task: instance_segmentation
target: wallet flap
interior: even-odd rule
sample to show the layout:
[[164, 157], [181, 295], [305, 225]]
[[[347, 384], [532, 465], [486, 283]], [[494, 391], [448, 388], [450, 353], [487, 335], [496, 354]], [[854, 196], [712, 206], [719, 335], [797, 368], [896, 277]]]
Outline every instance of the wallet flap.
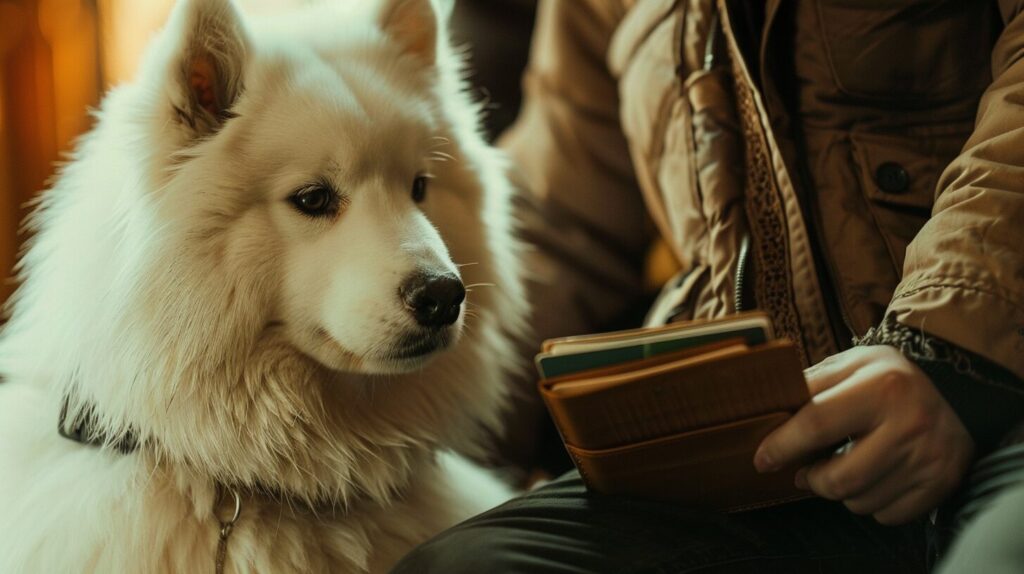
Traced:
[[808, 497], [809, 493], [796, 488], [793, 483], [795, 468], [759, 475], [753, 465], [754, 453], [764, 437], [791, 416], [785, 412], [777, 412], [712, 427], [673, 435], [616, 448], [595, 450], [566, 445], [588, 488], [601, 494], [638, 496], [684, 503], [687, 507], [721, 511], [734, 511], [765, 506]]
[[781, 340], [760, 345], [743, 352], [727, 354], [708, 361], [692, 361], [688, 359], [617, 375], [613, 384], [596, 386], [577, 392], [555, 392], [540, 383], [541, 394], [565, 442], [581, 449], [604, 449], [748, 418], [771, 412], [794, 412], [810, 399], [799, 359], [791, 343]]

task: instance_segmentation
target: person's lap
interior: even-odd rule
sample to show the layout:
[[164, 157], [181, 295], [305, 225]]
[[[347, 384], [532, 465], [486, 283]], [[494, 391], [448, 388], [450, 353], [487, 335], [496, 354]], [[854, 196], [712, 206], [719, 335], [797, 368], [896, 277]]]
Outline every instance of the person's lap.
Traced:
[[814, 499], [771, 508], [729, 515], [688, 510], [677, 505], [628, 498], [589, 496], [575, 471], [546, 486], [456, 526], [414, 550], [392, 571], [398, 574], [520, 572], [543, 574], [567, 573], [749, 573], [758, 572], [901, 573], [926, 572], [925, 528], [919, 523], [894, 528], [878, 525], [869, 517], [858, 517], [838, 503]]

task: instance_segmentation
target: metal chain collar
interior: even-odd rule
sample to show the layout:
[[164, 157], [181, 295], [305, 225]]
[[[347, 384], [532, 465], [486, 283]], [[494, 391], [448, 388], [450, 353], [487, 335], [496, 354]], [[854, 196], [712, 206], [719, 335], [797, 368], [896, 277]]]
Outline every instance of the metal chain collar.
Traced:
[[220, 527], [218, 545], [215, 560], [215, 574], [223, 574], [226, 557], [228, 540], [239, 517], [241, 512], [241, 498], [237, 490], [231, 489], [230, 492], [234, 499], [234, 511], [232, 517], [226, 521], [221, 521], [218, 516], [218, 508], [222, 497], [218, 496], [213, 509], [213, 515], [218, 520]]

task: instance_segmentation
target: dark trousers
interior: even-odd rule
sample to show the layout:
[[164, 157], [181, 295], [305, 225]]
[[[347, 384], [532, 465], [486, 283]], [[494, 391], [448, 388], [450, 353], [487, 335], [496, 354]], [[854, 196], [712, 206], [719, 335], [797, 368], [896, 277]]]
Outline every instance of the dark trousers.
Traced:
[[922, 522], [895, 528], [880, 526], [871, 519], [853, 515], [840, 504], [818, 499], [732, 515], [692, 511], [676, 505], [628, 498], [589, 495], [574, 471], [545, 486], [450, 529], [413, 551], [393, 570], [393, 574], [574, 573], [666, 574], [699, 573], [887, 573], [912, 574], [927, 571], [925, 531]]
[[[855, 516], [838, 503], [815, 499], [767, 509], [729, 515], [688, 510], [677, 505], [620, 497], [604, 497], [588, 494], [574, 471], [546, 486], [456, 526], [415, 549], [392, 571], [397, 574], [612, 573], [632, 574], [743, 573], [890, 573], [911, 574], [928, 571], [928, 565], [939, 556], [941, 574], [1024, 574], [1024, 442], [1005, 446], [978, 462], [959, 493], [942, 510], [937, 528], [927, 519], [899, 527], [882, 527], [869, 517]], [[943, 551], [952, 541], [952, 550]]]

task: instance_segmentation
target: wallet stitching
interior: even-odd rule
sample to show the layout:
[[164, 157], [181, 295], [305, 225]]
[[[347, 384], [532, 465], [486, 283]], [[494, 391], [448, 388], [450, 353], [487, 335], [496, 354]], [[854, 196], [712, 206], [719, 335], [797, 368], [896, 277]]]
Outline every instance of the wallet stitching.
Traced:
[[581, 460], [575, 452], [570, 448], [567, 449], [580, 475], [580, 476], [588, 490], [594, 490], [594, 489], [588, 477]]

